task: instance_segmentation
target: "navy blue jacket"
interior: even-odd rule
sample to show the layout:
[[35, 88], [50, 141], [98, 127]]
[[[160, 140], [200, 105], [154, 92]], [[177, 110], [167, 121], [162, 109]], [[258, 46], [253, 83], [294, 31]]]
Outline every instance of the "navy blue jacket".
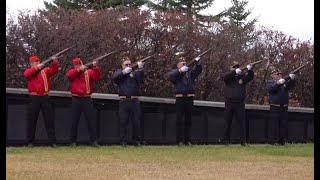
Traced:
[[248, 70], [247, 74], [245, 76], [244, 74], [236, 75], [236, 74], [235, 70], [233, 70], [226, 72], [223, 76], [223, 77], [225, 84], [224, 94], [226, 99], [232, 102], [243, 102], [245, 98], [246, 94], [246, 84], [251, 81], [252, 81], [254, 77], [254, 73], [252, 70]]
[[[112, 80], [118, 85], [119, 89], [119, 96], [139, 96], [140, 94], [140, 86], [143, 82], [144, 78], [144, 72], [139, 70], [137, 70], [125, 75], [122, 72], [122, 70], [117, 70], [114, 74]], [[132, 74], [132, 78], [131, 76], [130, 74]]]
[[281, 85], [277, 84], [275, 80], [269, 80], [267, 83], [267, 88], [269, 95], [269, 99], [270, 103], [275, 104], [288, 104], [289, 100], [289, 95], [288, 91], [293, 88], [295, 84], [295, 80], [288, 80], [285, 84]]
[[177, 69], [171, 70], [168, 74], [168, 80], [172, 82], [175, 86], [176, 90], [175, 94], [185, 94], [183, 95], [190, 94], [194, 94], [195, 92], [195, 80], [202, 71], [202, 65], [200, 64], [195, 64], [197, 65], [193, 66], [191, 70], [185, 73], [179, 72], [179, 70]]

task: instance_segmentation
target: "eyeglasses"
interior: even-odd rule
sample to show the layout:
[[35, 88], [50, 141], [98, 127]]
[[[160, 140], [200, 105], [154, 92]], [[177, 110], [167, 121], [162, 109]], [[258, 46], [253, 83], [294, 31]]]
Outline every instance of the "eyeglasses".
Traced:
[[275, 73], [275, 75], [281, 75], [283, 73]]
[[131, 66], [131, 64], [123, 64], [126, 66]]

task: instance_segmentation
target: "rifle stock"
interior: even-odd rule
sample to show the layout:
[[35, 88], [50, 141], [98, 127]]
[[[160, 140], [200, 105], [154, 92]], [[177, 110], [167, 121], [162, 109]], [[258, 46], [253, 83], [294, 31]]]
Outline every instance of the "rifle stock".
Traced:
[[[298, 72], [308, 64], [305, 64], [296, 69], [290, 72], [290, 74], [294, 74]], [[291, 79], [290, 76], [288, 76], [285, 78], [283, 78], [287, 81]]]
[[55, 54], [51, 56], [41, 63], [42, 64], [46, 65], [45, 66], [52, 62], [54, 59], [54, 57], [57, 57], [66, 52], [75, 46], [74, 44], [73, 46], [71, 46]]
[[99, 61], [106, 57], [111, 55], [117, 52], [118, 52], [118, 50], [114, 50], [116, 51], [113, 51], [109, 53], [98, 57], [92, 60], [88, 63], [84, 64], [84, 66], [88, 67], [92, 66], [94, 61], [98, 62]]

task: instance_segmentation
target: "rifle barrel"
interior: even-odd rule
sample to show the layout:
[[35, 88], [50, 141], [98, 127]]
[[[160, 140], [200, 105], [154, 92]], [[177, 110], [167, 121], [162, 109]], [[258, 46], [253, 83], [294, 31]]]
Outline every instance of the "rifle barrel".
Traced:
[[98, 57], [92, 60], [88, 63], [85, 64], [85, 66], [91, 66], [92, 65], [94, 61], [99, 61], [108, 56], [113, 54], [117, 52], [117, 50], [113, 51], [104, 55]]
[[[196, 57], [201, 57], [208, 53], [209, 52], [214, 48], [212, 47], [210, 48], [199, 55]], [[189, 63], [188, 62], [187, 66], [190, 67], [194, 65], [197, 61], [194, 59]]]
[[147, 57], [140, 60], [138, 60], [143, 62], [156, 55], [154, 54], [152, 55], [151, 55]]
[[210, 48], [199, 55], [200, 57], [206, 54], [213, 49], [213, 48], [214, 47]]
[[293, 74], [297, 73], [300, 69], [304, 68], [307, 64], [305, 64], [303, 65], [291, 72], [291, 74]]
[[[290, 74], [295, 74], [296, 73], [307, 65], [308, 64], [305, 64], [296, 69], [290, 72]], [[290, 76], [286, 76], [288, 77], [284, 78], [287, 82], [290, 78]]]
[[[249, 64], [253, 66], [262, 62], [266, 60], [267, 59], [262, 59], [264, 60], [260, 60]], [[243, 71], [248, 68], [244, 67], [240, 69]]]
[[139, 64], [136, 63], [140, 61], [143, 62], [149, 59], [154, 56], [156, 55], [154, 54], [152, 55], [151, 55], [142, 59], [138, 60], [138, 61], [131, 65], [131, 68], [137, 68], [135, 67]]
[[74, 47], [76, 45], [72, 45], [74, 46], [71, 46], [53, 55], [48, 58], [44, 61], [43, 60], [42, 64], [46, 64], [45, 65], [51, 62], [52, 61], [53, 61], [52, 57], [57, 57], [67, 51]]

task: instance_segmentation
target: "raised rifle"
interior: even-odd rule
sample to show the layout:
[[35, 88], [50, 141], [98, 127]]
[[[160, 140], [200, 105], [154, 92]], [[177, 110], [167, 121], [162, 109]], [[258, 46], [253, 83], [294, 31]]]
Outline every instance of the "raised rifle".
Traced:
[[[296, 69], [290, 72], [289, 74], [294, 74], [298, 72], [308, 64], [305, 64]], [[291, 79], [290, 76], [288, 76], [285, 78], [283, 78], [287, 81]]]
[[[268, 59], [265, 59], [257, 61], [249, 64], [252, 65], [253, 68], [254, 66], [255, 65], [267, 60]], [[243, 71], [247, 69], [248, 68], [245, 67], [241, 68], [241, 71]]]
[[108, 56], [109, 56], [117, 52], [118, 52], [118, 50], [114, 50], [116, 51], [113, 51], [104, 55], [101, 56], [94, 59], [88, 63], [84, 64], [84, 66], [88, 67], [88, 68], [92, 66], [93, 66], [93, 62], [97, 62]]
[[140, 60], [139, 60], [131, 65], [132, 71], [133, 71], [138, 68], [138, 63], [139, 61], [143, 63], [147, 60], [156, 55], [154, 54], [152, 55], [151, 55]]
[[[191, 62], [187, 63], [187, 68], [188, 66], [190, 70], [197, 62], [195, 59], [195, 57]], [[213, 48], [214, 47], [210, 48], [199, 55], [196, 57], [200, 57], [200, 58], [209, 52], [213, 49]]]
[[55, 54], [51, 56], [41, 63], [42, 64], [44, 64], [44, 66], [48, 66], [54, 59], [55, 61], [55, 58], [59, 58], [57, 57], [64, 53], [68, 51], [76, 45], [72, 45], [74, 46], [71, 46]]

